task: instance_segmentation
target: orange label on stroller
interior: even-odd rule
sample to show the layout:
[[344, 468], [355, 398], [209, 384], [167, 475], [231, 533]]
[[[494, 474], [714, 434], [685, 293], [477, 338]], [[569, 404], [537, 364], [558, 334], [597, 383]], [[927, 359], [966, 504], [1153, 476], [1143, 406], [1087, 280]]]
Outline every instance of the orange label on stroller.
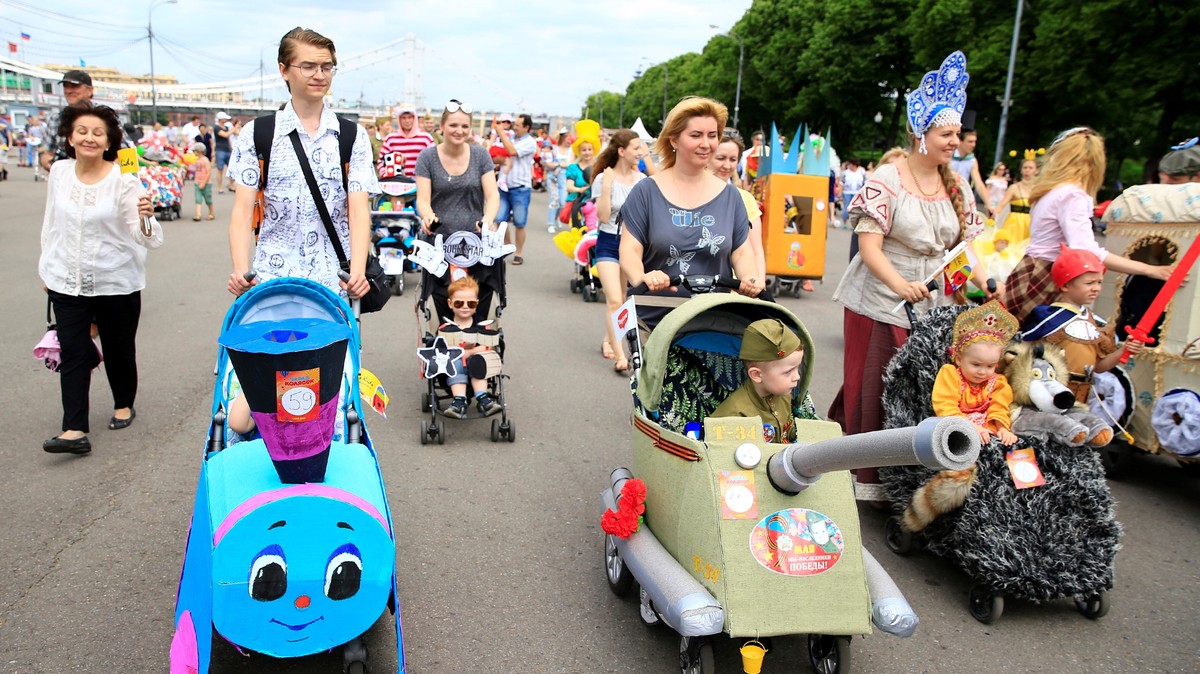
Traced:
[[1044, 485], [1045, 481], [1036, 462], [1034, 450], [1031, 448], [1009, 451], [1006, 456], [1006, 461], [1016, 489], [1024, 489]]
[[312, 421], [320, 417], [320, 387], [320, 368], [297, 371], [277, 371], [276, 376], [277, 406], [277, 418], [279, 422], [294, 423]]

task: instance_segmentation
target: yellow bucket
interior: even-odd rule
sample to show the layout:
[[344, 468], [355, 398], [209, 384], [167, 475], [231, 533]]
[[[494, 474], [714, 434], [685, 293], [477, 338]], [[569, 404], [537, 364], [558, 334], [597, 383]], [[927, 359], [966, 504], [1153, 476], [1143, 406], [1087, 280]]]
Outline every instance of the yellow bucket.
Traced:
[[761, 672], [763, 660], [767, 650], [761, 643], [755, 640], [752, 640], [745, 643], [740, 649], [744, 672], [747, 674], [758, 674]]

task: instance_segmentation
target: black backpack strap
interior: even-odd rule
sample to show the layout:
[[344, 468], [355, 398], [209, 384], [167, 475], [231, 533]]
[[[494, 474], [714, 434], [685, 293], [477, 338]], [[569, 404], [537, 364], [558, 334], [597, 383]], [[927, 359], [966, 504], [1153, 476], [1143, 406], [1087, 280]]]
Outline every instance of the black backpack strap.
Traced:
[[261, 166], [259, 189], [264, 189], [266, 185], [271, 149], [275, 127], [275, 113], [261, 116], [254, 120], [253, 136], [255, 150]]
[[293, 130], [289, 136], [319, 215], [325, 227], [328, 236], [338, 258], [340, 267], [345, 271], [349, 272], [349, 259], [342, 245], [331, 218], [299, 136], [299, 130]]
[[339, 128], [339, 144], [340, 162], [342, 169], [342, 179], [344, 191], [348, 194], [348, 175], [354, 143], [356, 139], [358, 126], [356, 122], [340, 116], [338, 116]]

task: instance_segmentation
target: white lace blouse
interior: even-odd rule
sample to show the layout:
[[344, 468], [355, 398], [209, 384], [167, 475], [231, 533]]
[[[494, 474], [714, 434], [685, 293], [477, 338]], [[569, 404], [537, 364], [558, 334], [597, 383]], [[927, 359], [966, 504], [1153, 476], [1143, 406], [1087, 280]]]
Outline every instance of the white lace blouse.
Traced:
[[152, 234], [149, 238], [142, 234], [137, 200], [143, 191], [142, 183], [135, 174], [122, 174], [115, 163], [105, 178], [93, 185], [83, 184], [76, 175], [76, 160], [68, 159], [54, 162], [49, 173], [46, 206], [41, 237], [39, 276], [50, 290], [71, 296], [96, 296], [129, 294], [145, 288], [145, 261], [148, 248], [157, 248], [163, 243], [163, 229], [156, 220], [151, 220]]

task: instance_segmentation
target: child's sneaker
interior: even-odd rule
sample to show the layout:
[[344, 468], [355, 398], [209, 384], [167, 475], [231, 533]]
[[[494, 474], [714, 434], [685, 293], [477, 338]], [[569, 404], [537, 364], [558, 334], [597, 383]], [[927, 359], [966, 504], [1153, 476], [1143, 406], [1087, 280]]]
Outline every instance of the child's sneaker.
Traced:
[[465, 418], [468, 403], [466, 398], [462, 396], [456, 396], [447, 408], [444, 413], [447, 417], [460, 419]]
[[491, 397], [488, 393], [485, 392], [480, 394], [476, 397], [478, 410], [482, 416], [491, 416], [501, 412], [501, 405]]

